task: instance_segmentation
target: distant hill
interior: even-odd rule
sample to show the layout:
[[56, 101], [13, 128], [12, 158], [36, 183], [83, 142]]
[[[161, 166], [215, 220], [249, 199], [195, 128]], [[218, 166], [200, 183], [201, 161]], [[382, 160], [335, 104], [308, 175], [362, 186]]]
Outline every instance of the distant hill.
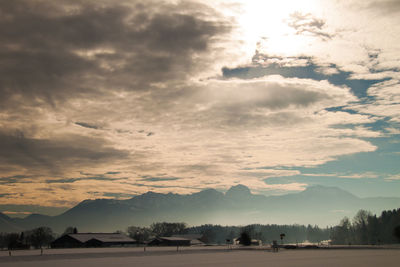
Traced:
[[131, 225], [149, 225], [154, 222], [164, 221], [177, 222], [185, 222], [191, 225], [209, 224], [240, 225], [257, 223], [264, 224], [316, 224], [322, 226], [337, 224], [344, 216], [353, 217], [359, 209], [365, 209], [377, 214], [384, 210], [400, 208], [400, 198], [360, 198], [346, 191], [336, 187], [312, 186], [301, 192], [279, 196], [267, 196], [253, 194], [245, 185], [238, 185], [229, 189], [225, 194], [213, 189], [208, 189], [189, 195], [171, 194], [163, 194], [150, 192], [125, 200], [100, 199], [83, 201], [74, 207], [57, 216], [48, 216], [37, 214], [33, 214], [23, 219], [17, 218], [12, 218], [0, 213], [0, 232], [18, 231], [22, 229], [29, 229], [40, 226], [49, 226], [56, 232], [60, 233], [68, 226], [75, 226], [81, 231], [90, 232], [124, 230]]
[[17, 232], [22, 230], [24, 228], [19, 227], [12, 218], [11, 218], [4, 214], [0, 212], [0, 232]]

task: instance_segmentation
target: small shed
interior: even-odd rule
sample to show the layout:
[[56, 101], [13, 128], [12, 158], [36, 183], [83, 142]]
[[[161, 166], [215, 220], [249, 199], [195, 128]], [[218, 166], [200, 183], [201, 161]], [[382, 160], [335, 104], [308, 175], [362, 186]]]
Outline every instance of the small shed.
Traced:
[[88, 247], [98, 247], [121, 246], [137, 244], [135, 240], [123, 234], [119, 233], [77, 233], [75, 234], [70, 234], [64, 235], [51, 243], [51, 248], [65, 248]]
[[186, 238], [176, 237], [156, 237], [147, 244], [150, 246], [190, 246], [191, 242], [191, 240]]

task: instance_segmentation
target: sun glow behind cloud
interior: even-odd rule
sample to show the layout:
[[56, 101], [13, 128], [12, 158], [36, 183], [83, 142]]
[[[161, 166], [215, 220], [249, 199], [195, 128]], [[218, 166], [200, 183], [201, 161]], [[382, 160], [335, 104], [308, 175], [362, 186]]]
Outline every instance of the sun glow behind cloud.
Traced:
[[[11, 8], [15, 21], [1, 20], [2, 30], [11, 29], [1, 37], [2, 58], [10, 64], [0, 65], [0, 72], [7, 74], [0, 77], [0, 141], [3, 149], [0, 153], [0, 192], [5, 192], [8, 203], [43, 203], [49, 198], [62, 205], [87, 198], [108, 197], [121, 193], [123, 197], [148, 191], [190, 193], [209, 187], [223, 190], [241, 182], [259, 192], [267, 191], [302, 190], [308, 185], [302, 182], [267, 184], [264, 178], [302, 175], [292, 168], [318, 167], [341, 157], [362, 153], [377, 153], [381, 147], [374, 143], [375, 138], [386, 138], [399, 133], [398, 91], [399, 65], [397, 27], [392, 16], [380, 16], [380, 11], [368, 9], [370, 2], [358, 6], [357, 1], [344, 4], [334, 1], [176, 1], [153, 1], [146, 6], [135, 0], [128, 0], [119, 3], [88, 1], [86, 5], [76, 2], [73, 12], [56, 1], [43, 1], [26, 9]], [[383, 77], [390, 80], [378, 82], [359, 80]], [[23, 38], [10, 30], [17, 26]], [[369, 14], [378, 23], [370, 24], [367, 18]], [[354, 174], [367, 173], [366, 170], [355, 170]], [[392, 25], [385, 35], [384, 25]], [[39, 44], [36, 36], [43, 36]], [[15, 192], [24, 192], [23, 198]], [[361, 96], [354, 93], [361, 90]], [[119, 174], [109, 174], [110, 170]]]
[[292, 28], [288, 26], [288, 22], [290, 15], [297, 12], [306, 14], [314, 12], [319, 9], [321, 1], [306, 1], [285, 0], [281, 1], [244, 1], [240, 3], [243, 5], [243, 13], [237, 18], [241, 33], [246, 43], [247, 50], [250, 55], [254, 53], [255, 45], [261, 41], [263, 41], [269, 53], [287, 56], [299, 54], [307, 46], [308, 42], [305, 37], [296, 35], [296, 31]]

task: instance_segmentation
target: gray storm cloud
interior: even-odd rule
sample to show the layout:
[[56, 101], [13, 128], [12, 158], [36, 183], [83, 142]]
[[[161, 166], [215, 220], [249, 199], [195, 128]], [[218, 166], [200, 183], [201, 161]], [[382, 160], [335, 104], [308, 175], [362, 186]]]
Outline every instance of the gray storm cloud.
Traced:
[[65, 100], [77, 97], [89, 97], [99, 94], [106, 94], [113, 90], [149, 90], [152, 83], [163, 82], [185, 78], [204, 64], [200, 55], [206, 53], [213, 38], [230, 30], [229, 24], [221, 18], [211, 21], [204, 19], [211, 10], [203, 5], [192, 3], [164, 4], [149, 2], [144, 5], [139, 1], [122, 2], [76, 1], [72, 3], [68, 1], [2, 1], [0, 8], [0, 58], [3, 63], [0, 67], [0, 91], [2, 95], [2, 107], [14, 105], [13, 100], [21, 104], [34, 103], [42, 105], [49, 104], [55, 106], [61, 105]]
[[[54, 171], [76, 166], [114, 160], [118, 158], [126, 158], [130, 155], [122, 149], [107, 147], [108, 141], [101, 136], [94, 138], [71, 134], [54, 137], [52, 131], [44, 128], [47, 123], [43, 121], [48, 114], [58, 114], [62, 117], [73, 109], [79, 112], [87, 107], [87, 101], [94, 99], [109, 100], [115, 92], [126, 91], [147, 91], [158, 90], [151, 84], [183, 80], [190, 74], [205, 64], [201, 56], [209, 50], [210, 44], [216, 36], [229, 32], [230, 28], [229, 24], [213, 10], [203, 5], [189, 2], [170, 4], [159, 1], [146, 2], [146, 6], [140, 1], [122, 1], [117, 3], [108, 1], [22, 1], [1, 1], [0, 10], [0, 92], [0, 111], [3, 116], [0, 141], [2, 146], [1, 164], [31, 168], [41, 168]], [[74, 124], [90, 129], [100, 129], [92, 123], [88, 122], [78, 121]], [[71, 101], [75, 100], [84, 102], [80, 107], [71, 107]], [[212, 11], [213, 21], [206, 20]], [[16, 137], [15, 132], [21, 132], [22, 136]], [[149, 131], [148, 136], [155, 134]]]
[[[127, 196], [148, 191], [190, 193], [206, 187], [225, 189], [239, 182], [256, 189], [302, 190], [306, 184], [268, 185], [262, 180], [267, 176], [288, 176], [300, 173], [284, 171], [286, 167], [315, 167], [344, 155], [374, 151], [378, 148], [366, 139], [381, 136], [380, 132], [368, 127], [378, 120], [372, 114], [388, 114], [379, 108], [390, 100], [381, 96], [380, 90], [396, 95], [397, 86], [383, 84], [366, 91], [382, 103], [379, 107], [367, 106], [356, 97], [348, 86], [338, 86], [325, 79], [299, 78], [262, 73], [244, 78], [237, 73], [249, 66], [304, 67], [314, 63], [316, 67], [331, 67], [330, 73], [338, 73], [345, 66], [356, 70], [358, 66], [346, 62], [361, 62], [358, 57], [364, 52], [339, 38], [329, 18], [309, 13], [288, 13], [282, 29], [290, 29], [289, 34], [279, 32], [278, 36], [257, 36], [249, 49], [247, 45], [254, 39], [241, 39], [268, 26], [259, 22], [255, 25], [243, 23], [241, 6], [218, 1], [99, 1], [0, 0], [0, 183], [1, 197], [12, 203], [40, 203], [41, 198], [53, 199], [55, 203], [71, 203], [95, 196]], [[276, 44], [277, 53], [270, 52], [270, 44]], [[301, 39], [312, 43], [302, 47]], [[15, 192], [25, 192], [21, 200]], [[224, 74], [230, 70], [233, 77]], [[323, 48], [312, 50], [313, 45]]]

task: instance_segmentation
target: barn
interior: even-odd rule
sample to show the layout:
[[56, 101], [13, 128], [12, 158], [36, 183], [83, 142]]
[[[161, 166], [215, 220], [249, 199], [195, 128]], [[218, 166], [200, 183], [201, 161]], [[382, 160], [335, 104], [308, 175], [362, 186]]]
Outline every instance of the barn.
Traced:
[[176, 237], [156, 237], [147, 244], [150, 246], [190, 246], [191, 242], [191, 240], [186, 238]]
[[199, 234], [183, 234], [179, 235], [172, 235], [172, 237], [177, 237], [187, 239], [191, 240], [190, 241], [190, 245], [193, 246], [200, 246], [205, 245], [206, 241], [207, 241], [205, 237], [203, 235]]
[[66, 248], [89, 247], [99, 247], [122, 246], [137, 244], [135, 240], [123, 234], [119, 233], [76, 233], [74, 234], [67, 234], [62, 236], [51, 243], [51, 248]]

